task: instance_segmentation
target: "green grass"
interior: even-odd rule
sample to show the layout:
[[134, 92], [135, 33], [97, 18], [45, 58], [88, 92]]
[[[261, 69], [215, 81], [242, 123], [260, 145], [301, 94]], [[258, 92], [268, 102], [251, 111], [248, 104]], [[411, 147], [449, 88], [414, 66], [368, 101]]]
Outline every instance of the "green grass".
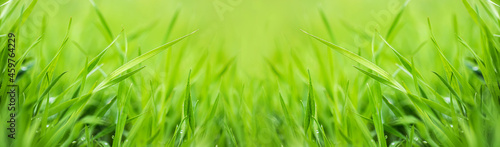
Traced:
[[[0, 4], [0, 40], [4, 45], [0, 54], [1, 83], [0, 90], [0, 146], [381, 146], [500, 146], [500, 31], [499, 0], [450, 0], [434, 1], [384, 0], [375, 2], [366, 0], [293, 1], [210, 1], [178, 0], [166, 1], [44, 1], [28, 0], [10, 1], [2, 0]], [[9, 102], [8, 33], [16, 34], [15, 82], [19, 87], [16, 111], [16, 139], [8, 138]]]

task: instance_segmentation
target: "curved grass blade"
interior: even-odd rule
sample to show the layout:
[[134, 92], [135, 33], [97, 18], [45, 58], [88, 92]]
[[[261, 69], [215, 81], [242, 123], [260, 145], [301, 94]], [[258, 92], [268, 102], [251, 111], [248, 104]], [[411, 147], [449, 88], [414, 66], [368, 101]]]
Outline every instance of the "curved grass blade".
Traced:
[[238, 147], [239, 146], [237, 141], [236, 140], [236, 139], [231, 128], [229, 127], [225, 121], [224, 122], [224, 127], [226, 131], [230, 137], [232, 142], [234, 145], [234, 146]]
[[118, 76], [110, 80], [106, 83], [102, 84], [102, 86], [97, 89], [94, 90], [94, 93], [101, 90], [113, 85], [114, 85], [128, 78], [141, 70], [145, 68], [145, 66], [141, 67], [140, 68], [125, 74], [121, 75]]
[[403, 56], [394, 48], [379, 34], [379, 36], [390, 49], [391, 47], [391, 49], [397, 56], [400, 61], [408, 71], [412, 72], [413, 68], [412, 69], [412, 65], [408, 59], [407, 59]]
[[308, 35], [312, 36], [312, 37], [326, 45], [332, 49], [353, 60], [368, 68], [372, 70], [394, 85], [398, 90], [405, 91], [403, 87], [393, 79], [391, 75], [381, 68], [368, 60], [348, 50], [334, 44], [323, 39], [308, 33], [308, 32], [301, 30]]
[[197, 31], [195, 31], [191, 33], [172, 41], [167, 43], [152, 50], [140, 56], [135, 58], [121, 66], [110, 74], [110, 75], [99, 84], [94, 91], [94, 93], [103, 89], [105, 85], [110, 83], [109, 82], [113, 79], [114, 79], [119, 75], [123, 73], [138, 64], [158, 54], [169, 47], [187, 37], [195, 33]]
[[[117, 102], [118, 116], [115, 131], [115, 137], [113, 141], [113, 146], [121, 146], [121, 142], [128, 114], [128, 110], [126, 106], [128, 102], [128, 98], [132, 89], [132, 84], [131, 84], [126, 94], [125, 95], [121, 94], [119, 94], [119, 96], [117, 99], [118, 102]], [[123, 86], [121, 84], [118, 91], [124, 91], [120, 93], [122, 93], [126, 91], [122, 90]]]
[[402, 89], [398, 89], [401, 87], [399, 87], [393, 83], [388, 80], [384, 78], [369, 72], [362, 69], [358, 67], [354, 66], [354, 67], [360, 71], [364, 74], [365, 74], [379, 82], [383, 84], [391, 87], [404, 93], [406, 93], [406, 90]]
[[388, 40], [392, 41], [394, 32], [397, 24], [398, 24], [399, 21], [404, 11], [408, 5], [408, 4], [410, 1], [411, 0], [407, 0], [402, 6], [398, 13], [392, 22], [387, 33], [385, 37], [389, 39]]
[[113, 36], [112, 32], [103, 15], [93, 0], [89, 0], [94, 9], [98, 16], [100, 21], [104, 28], [106, 32], [106, 39], [109, 41], [111, 41], [113, 37]]
[[91, 60], [87, 68], [88, 71], [92, 71], [93, 68], [94, 70], [94, 68], [99, 62], [103, 56], [107, 51], [118, 39], [121, 35], [122, 33], [123, 35], [123, 29], [122, 31], [108, 46], [103, 50], [94, 58]]
[[[51, 74], [54, 70], [62, 51], [66, 44], [69, 38], [69, 35], [68, 37], [70, 30], [72, 21], [71, 17], [70, 19], [67, 30], [66, 35], [59, 49], [56, 54], [49, 63], [40, 73], [35, 79], [34, 82], [31, 82], [26, 89], [24, 93], [28, 93], [29, 90], [34, 89], [35, 89], [35, 85], [36, 87], [42, 79], [44, 75], [51, 75]], [[30, 100], [27, 99], [25, 104], [30, 105], [28, 104], [33, 104], [31, 103], [37, 100], [28, 99]]]
[[218, 93], [215, 101], [213, 105], [212, 106], [211, 110], [205, 121], [205, 123], [209, 121], [207, 120], [213, 119], [217, 110], [217, 108], [219, 101], [220, 97], [220, 93]]
[[308, 95], [307, 102], [305, 110], [304, 123], [304, 128], [305, 134], [309, 134], [307, 133], [310, 127], [311, 119], [315, 115], [313, 114], [315, 111], [315, 105], [313, 93], [313, 88], [312, 84], [311, 77], [309, 70], [308, 71], [309, 78]]
[[474, 104], [474, 100], [472, 99], [471, 98], [474, 92], [472, 91], [474, 91], [471, 87], [468, 81], [464, 79], [458, 70], [452, 66], [452, 65], [445, 56], [436, 39], [433, 33], [430, 19], [428, 17], [428, 25], [431, 35], [431, 39], [434, 44], [435, 48], [438, 50], [440, 58], [447, 73], [455, 75], [462, 86], [463, 87], [462, 94], [466, 94], [466, 96], [462, 97], [467, 102], [470, 104]]
[[174, 145], [175, 141], [177, 137], [180, 133], [180, 131], [182, 127], [182, 125], [185, 121], [186, 119], [187, 121], [187, 118], [183, 118], [180, 122], [178, 126], [177, 124], [175, 131], [174, 130], [174, 135], [169, 141], [167, 145], [169, 147], [175, 146]]
[[193, 133], [195, 128], [194, 108], [193, 107], [191, 95], [191, 90], [190, 79], [191, 71], [190, 69], [188, 76], [188, 78], [186, 87], [185, 91], [186, 90], [184, 102], [184, 109], [183, 114], [184, 112], [184, 117], [186, 117], [188, 122], [188, 125], [191, 131], [191, 133]]
[[320, 9], [319, 12], [321, 16], [321, 18], [325, 27], [326, 27], [328, 34], [329, 35], [331, 40], [334, 41], [335, 39], [334, 40], [334, 35], [332, 30], [330, 26], [330, 24], [325, 14], [323, 9]]
[[[38, 99], [38, 100], [35, 105], [36, 105], [35, 109], [36, 108], [34, 112], [35, 117], [38, 113], [39, 108], [41, 104], [40, 104], [42, 100], [43, 100], [45, 95], [47, 95], [52, 88], [59, 80], [63, 75], [67, 73], [68, 72], [64, 72], [58, 76], [55, 80], [53, 80], [47, 88]], [[50, 109], [46, 109], [46, 111], [48, 110]], [[48, 103], [47, 104], [48, 106]]]

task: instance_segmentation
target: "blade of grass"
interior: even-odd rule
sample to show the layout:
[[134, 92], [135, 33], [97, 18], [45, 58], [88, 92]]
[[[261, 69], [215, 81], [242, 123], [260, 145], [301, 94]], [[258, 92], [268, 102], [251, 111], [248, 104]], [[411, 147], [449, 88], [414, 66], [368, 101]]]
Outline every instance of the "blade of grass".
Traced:
[[302, 31], [308, 35], [312, 36], [312, 37], [338, 52], [347, 57], [374, 71], [382, 77], [391, 83], [394, 87], [395, 88], [401, 91], [405, 91], [403, 87], [393, 79], [391, 75], [381, 68], [368, 60], [348, 50], [322, 39], [302, 30]]
[[140, 56], [135, 58], [121, 66], [106, 77], [96, 88], [93, 93], [94, 93], [101, 90], [105, 88], [104, 86], [107, 85], [112, 84], [111, 81], [124, 72], [138, 64], [158, 54], [169, 47], [187, 37], [195, 33], [197, 31], [195, 31], [191, 33], [172, 41], [156, 48]]

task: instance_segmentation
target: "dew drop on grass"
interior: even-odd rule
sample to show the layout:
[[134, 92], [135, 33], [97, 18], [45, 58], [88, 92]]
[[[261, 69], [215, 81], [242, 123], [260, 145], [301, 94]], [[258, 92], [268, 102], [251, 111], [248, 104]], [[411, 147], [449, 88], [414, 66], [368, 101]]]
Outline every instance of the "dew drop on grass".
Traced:
[[446, 103], [450, 103], [450, 97], [443, 97], [443, 99], [444, 99]]
[[76, 144], [77, 142], [76, 141], [72, 141], [72, 144]]
[[57, 98], [53, 97], [49, 97], [49, 103], [52, 104], [55, 100]]

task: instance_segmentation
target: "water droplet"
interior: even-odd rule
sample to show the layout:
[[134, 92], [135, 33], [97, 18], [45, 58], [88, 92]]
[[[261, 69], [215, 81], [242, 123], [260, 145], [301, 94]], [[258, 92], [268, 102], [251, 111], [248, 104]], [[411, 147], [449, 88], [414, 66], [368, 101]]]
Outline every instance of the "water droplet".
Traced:
[[444, 99], [446, 103], [450, 103], [450, 97], [443, 97], [443, 99]]
[[49, 97], [49, 103], [51, 103], [52, 104], [55, 100], [57, 98], [53, 97]]

